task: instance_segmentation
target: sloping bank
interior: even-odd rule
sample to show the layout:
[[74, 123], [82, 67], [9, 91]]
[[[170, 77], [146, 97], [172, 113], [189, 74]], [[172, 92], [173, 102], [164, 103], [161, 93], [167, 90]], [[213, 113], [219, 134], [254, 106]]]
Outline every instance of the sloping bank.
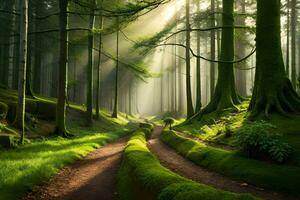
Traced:
[[196, 183], [192, 181], [182, 177], [163, 167], [147, 147], [146, 139], [149, 135], [151, 131], [148, 127], [135, 132], [129, 141], [124, 151], [123, 160], [118, 176], [118, 191], [120, 200], [141, 200], [139, 199], [148, 200], [184, 200], [201, 199], [217, 200], [221, 199], [226, 200], [248, 200], [257, 199], [250, 195], [246, 194], [237, 194], [216, 189], [206, 185]]
[[295, 166], [274, 164], [256, 160], [249, 159], [234, 151], [230, 151], [212, 147], [205, 145], [188, 138], [178, 135], [174, 131], [164, 130], [160, 137], [163, 142], [174, 149], [180, 154], [198, 165], [217, 172], [221, 174], [265, 188], [267, 188], [276, 191], [288, 193], [296, 196], [300, 196], [300, 168]]

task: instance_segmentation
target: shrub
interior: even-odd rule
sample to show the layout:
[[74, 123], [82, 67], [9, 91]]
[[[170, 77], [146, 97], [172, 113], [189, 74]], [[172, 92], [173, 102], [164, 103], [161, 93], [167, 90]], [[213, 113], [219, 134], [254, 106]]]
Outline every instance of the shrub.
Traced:
[[162, 121], [165, 123], [165, 127], [169, 126], [170, 131], [172, 128], [172, 124], [176, 123], [175, 122], [175, 120], [173, 118], [169, 117], [166, 118]]
[[253, 124], [244, 126], [237, 131], [236, 136], [237, 141], [240, 145], [243, 152], [247, 153], [249, 157], [258, 159], [262, 159], [268, 157], [277, 162], [282, 162], [288, 158], [292, 151], [292, 149], [289, 144], [283, 142], [279, 140], [280, 135], [274, 132], [276, 127], [269, 123], [262, 121], [258, 122], [254, 122]]

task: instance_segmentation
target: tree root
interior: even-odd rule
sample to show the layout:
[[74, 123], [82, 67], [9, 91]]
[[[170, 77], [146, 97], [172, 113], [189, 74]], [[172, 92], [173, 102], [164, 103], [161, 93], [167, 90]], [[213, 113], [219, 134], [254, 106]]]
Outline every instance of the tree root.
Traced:
[[264, 94], [263, 96], [255, 95], [253, 97], [250, 104], [249, 111], [251, 111], [251, 113], [250, 118], [254, 119], [255, 118], [263, 111], [264, 111], [264, 115], [266, 119], [270, 119], [270, 114], [273, 110], [273, 112], [278, 112], [279, 114], [288, 118], [290, 118], [295, 114], [299, 115], [300, 113], [300, 98], [293, 88], [289, 80], [288, 79], [283, 82], [283, 83], [282, 87], [277, 88], [273, 90], [273, 94], [271, 90], [270, 93]]

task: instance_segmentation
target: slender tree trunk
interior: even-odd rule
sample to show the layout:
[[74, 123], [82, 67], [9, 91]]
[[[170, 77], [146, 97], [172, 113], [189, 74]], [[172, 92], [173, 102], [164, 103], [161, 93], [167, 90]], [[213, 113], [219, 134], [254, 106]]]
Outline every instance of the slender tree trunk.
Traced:
[[25, 127], [24, 121], [25, 115], [25, 101], [26, 95], [25, 97], [26, 85], [26, 72], [27, 48], [28, 26], [28, 0], [20, 0], [20, 53], [19, 73], [18, 90], [18, 101], [16, 117], [15, 122], [15, 126], [21, 129], [22, 133], [21, 132], [20, 143], [24, 143]]
[[91, 5], [93, 5], [91, 9], [90, 10], [90, 20], [89, 29], [90, 29], [88, 37], [88, 60], [87, 79], [87, 102], [86, 100], [87, 108], [87, 116], [86, 121], [87, 119], [87, 125], [90, 126], [92, 125], [93, 115], [93, 81], [94, 61], [94, 34], [92, 30], [94, 29], [95, 15], [94, 7], [96, 6], [96, 2], [95, 0], [91, 0]]
[[67, 30], [68, 26], [68, 13], [67, 15], [68, 7], [68, 0], [59, 0], [59, 4], [60, 12], [59, 16], [60, 28], [60, 48], [59, 67], [58, 88], [57, 108], [56, 115], [56, 132], [58, 135], [62, 135], [64, 137], [68, 137], [68, 134], [66, 128], [66, 108], [67, 86], [67, 69], [68, 61], [67, 63], [68, 55], [68, 34]]
[[[212, 62], [210, 64], [210, 94], [211, 98], [213, 98], [215, 87], [215, 64], [216, 63]], [[211, 43], [211, 59], [214, 60], [215, 60], [216, 56], [215, 55], [215, 30], [211, 30], [211, 37], [210, 35]], [[215, 0], [211, 0], [211, 27], [215, 27]]]
[[191, 82], [190, 62], [190, 0], [186, 0], [186, 30], [187, 28], [186, 35], [186, 89], [187, 107], [187, 119], [191, 118], [194, 114], [193, 104], [192, 101]]
[[[239, 95], [243, 96], [247, 96], [247, 74], [248, 70], [243, 70], [248, 67], [246, 62], [240, 62], [242, 63], [237, 63], [235, 66], [237, 67], [235, 71], [236, 73], [236, 85]], [[246, 42], [245, 41], [247, 36], [245, 34], [245, 30], [237, 30], [237, 35], [239, 35], [236, 41], [236, 55], [237, 59], [240, 59], [245, 57], [246, 55], [245, 50], [246, 46]], [[237, 2], [237, 6], [239, 11], [243, 13], [245, 13], [246, 12], [245, 7], [245, 0], [242, 0]], [[241, 26], [245, 26], [246, 24], [245, 20], [246, 18], [244, 16], [240, 16], [237, 21], [237, 25]]]
[[[42, 53], [42, 40], [43, 38], [39, 35], [41, 34], [36, 34], [34, 37], [34, 64], [33, 85], [34, 88], [33, 89], [35, 93], [40, 94], [41, 92], [41, 71]], [[37, 12], [37, 10], [41, 5], [41, 1], [37, 1], [36, 4], [37, 4], [35, 10], [36, 8], [35, 17], [35, 31], [39, 31], [39, 22], [38, 18], [39, 16], [39, 12]]]
[[[119, 82], [118, 84], [119, 80], [118, 81], [119, 77], [119, 28], [118, 26], [117, 33], [117, 37], [116, 44], [117, 42], [116, 53], [116, 67], [115, 71], [116, 69], [115, 76], [115, 89], [114, 106], [112, 116], [113, 118], [117, 118], [118, 116], [118, 92]], [[117, 19], [117, 23], [119, 27], [119, 19]]]
[[[201, 99], [201, 66], [200, 59], [201, 58], [197, 57], [196, 64], [196, 82], [197, 80], [196, 87], [196, 106], [195, 111], [196, 113], [199, 112], [202, 106]], [[201, 44], [199, 43], [201, 42], [200, 37], [200, 32], [197, 32], [197, 55], [200, 55], [200, 48]], [[198, 0], [197, 3], [197, 13], [200, 13], [200, 0]], [[197, 28], [200, 28], [200, 22], [197, 22]]]
[[296, 0], [291, 0], [291, 36], [291, 61], [292, 79], [292, 83], [295, 89], [297, 86], [297, 82], [296, 65], [296, 29], [297, 15], [296, 10], [297, 4]]
[[287, 6], [286, 4], [287, 8], [287, 28], [286, 32], [287, 30], [286, 47], [286, 71], [287, 77], [290, 77], [290, 67], [289, 69], [290, 65], [290, 0], [287, 0]]
[[287, 77], [285, 71], [281, 46], [281, 37], [280, 33], [281, 29], [280, 22], [280, 0], [273, 1], [265, 0], [257, 0], [257, 13], [256, 44], [257, 48], [256, 59], [256, 69], [255, 82], [253, 94], [249, 108], [253, 118], [262, 112], [263, 112], [268, 119], [270, 111], [275, 111], [283, 115], [287, 115], [287, 112], [299, 113], [300, 109], [300, 98], [294, 90], [290, 81]]
[[[102, 51], [102, 35], [100, 32], [99, 37], [99, 46], [98, 59], [97, 74], [97, 78], [96, 95], [96, 119], [99, 119], [100, 117], [100, 92], [101, 74], [101, 69]], [[99, 25], [100, 29], [103, 29], [103, 18], [101, 15], [99, 18]], [[101, 4], [102, 6], [102, 3]]]

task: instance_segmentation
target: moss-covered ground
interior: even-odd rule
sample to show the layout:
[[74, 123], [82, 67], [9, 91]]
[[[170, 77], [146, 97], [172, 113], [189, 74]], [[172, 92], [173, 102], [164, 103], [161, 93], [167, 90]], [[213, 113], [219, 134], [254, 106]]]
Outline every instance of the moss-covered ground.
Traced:
[[[235, 133], [242, 127], [247, 126], [251, 126], [252, 122], [249, 118], [249, 114], [247, 110], [250, 101], [245, 101], [239, 106], [240, 112], [232, 112], [232, 110], [227, 110], [220, 114], [215, 112], [204, 116], [200, 121], [193, 121], [189, 124], [181, 125], [174, 127], [175, 130], [191, 135], [195, 136], [200, 139], [206, 141], [212, 142], [214, 143], [227, 145], [238, 149], [239, 147], [236, 141]], [[289, 143], [293, 147], [294, 152], [289, 160], [286, 164], [296, 165], [300, 167], [300, 116], [295, 115], [291, 118], [282, 117], [276, 114], [272, 114], [270, 119], [266, 119], [262, 117], [256, 120], [264, 120], [276, 127], [275, 129], [276, 133], [280, 134], [280, 138], [281, 140]]]
[[[189, 124], [182, 124], [175, 127], [175, 130], [195, 137], [195, 139], [188, 137], [184, 137], [171, 131], [164, 131], [161, 137], [163, 141], [173, 148], [179, 153], [201, 166], [239, 180], [244, 181], [259, 186], [273, 190], [284, 192], [300, 196], [300, 144], [300, 116], [295, 116], [292, 118], [287, 118], [274, 114], [267, 120], [263, 118], [257, 120], [265, 120], [276, 127], [274, 130], [281, 135], [280, 140], [286, 142], [292, 146], [293, 152], [290, 158], [284, 163], [278, 164], [269, 160], [254, 160], [239, 152], [240, 147], [236, 140], [235, 135], [240, 128], [247, 126], [252, 126], [253, 122], [249, 118], [247, 111], [249, 101], [245, 101], [239, 106], [240, 112], [232, 112], [232, 110], [228, 110], [222, 113], [213, 113], [203, 116], [200, 121], [194, 121]], [[196, 138], [218, 144], [222, 144], [219, 148], [207, 145], [196, 141]], [[234, 148], [229, 148], [233, 151], [220, 148], [227, 145]]]
[[[93, 127], [87, 127], [84, 123], [84, 109], [81, 105], [71, 104], [67, 112], [67, 128], [75, 136], [67, 139], [51, 135], [44, 135], [42, 125], [27, 129], [26, 135], [27, 139], [25, 145], [12, 147], [8, 149], [0, 147], [0, 200], [12, 200], [20, 198], [26, 192], [31, 190], [35, 185], [40, 184], [46, 181], [63, 167], [81, 158], [90, 152], [129, 133], [133, 129], [137, 128], [137, 124], [129, 120], [137, 120], [132, 117], [128, 117], [121, 113], [117, 119], [111, 118], [109, 112], [105, 111], [101, 112], [101, 119], [94, 121]], [[26, 101], [28, 104], [27, 112], [36, 117], [38, 124], [47, 124], [54, 127], [54, 123], [53, 114], [55, 114], [55, 99], [38, 96], [34, 99], [28, 97]], [[9, 105], [10, 112], [12, 113], [15, 105], [17, 96], [15, 91], [0, 89], [0, 102], [4, 102]], [[18, 130], [14, 129], [10, 119], [4, 119], [0, 121], [0, 134], [18, 135]]]
[[146, 137], [144, 131], [137, 131], [129, 141], [124, 153], [123, 161], [119, 173], [119, 198], [122, 200], [149, 199], [169, 200], [174, 199], [180, 200], [205, 199], [217, 200], [222, 199], [226, 200], [243, 199], [257, 199], [252, 196], [247, 194], [238, 194], [224, 191], [205, 185], [196, 183], [180, 176], [167, 169], [160, 164], [158, 159], [151, 153], [147, 147]]

